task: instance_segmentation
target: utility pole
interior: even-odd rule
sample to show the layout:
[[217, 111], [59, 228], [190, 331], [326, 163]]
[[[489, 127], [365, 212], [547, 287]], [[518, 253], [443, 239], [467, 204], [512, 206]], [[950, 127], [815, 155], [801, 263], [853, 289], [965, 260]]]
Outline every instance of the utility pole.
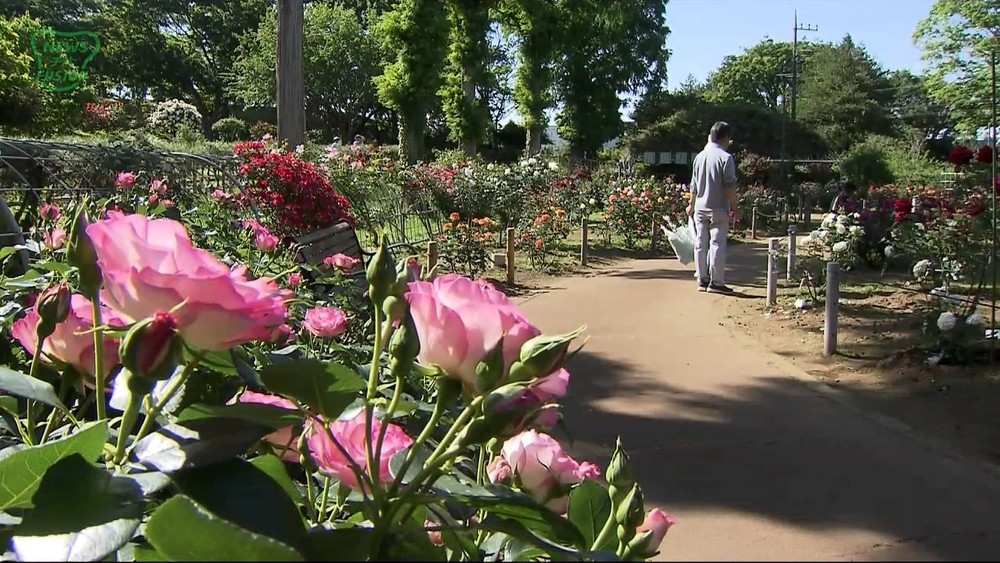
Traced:
[[292, 150], [305, 142], [305, 110], [303, 66], [303, 46], [304, 0], [278, 0], [276, 86], [278, 141], [286, 143], [286, 148]]
[[794, 17], [793, 40], [792, 67], [792, 86], [791, 109], [791, 117], [792, 121], [796, 121], [797, 80], [798, 78], [798, 60], [797, 53], [798, 31], [818, 31], [818, 26], [800, 24], [797, 17], [797, 9]]

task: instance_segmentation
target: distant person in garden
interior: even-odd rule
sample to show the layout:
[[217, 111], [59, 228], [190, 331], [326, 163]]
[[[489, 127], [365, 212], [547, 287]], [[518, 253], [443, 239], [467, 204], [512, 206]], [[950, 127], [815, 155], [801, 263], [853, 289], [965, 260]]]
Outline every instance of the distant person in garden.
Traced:
[[857, 190], [856, 185], [849, 181], [841, 183], [840, 191], [833, 201], [831, 208], [831, 213], [837, 213], [842, 210], [847, 213], [855, 211], [857, 206], [855, 198]]
[[696, 233], [695, 249], [696, 259], [696, 273], [699, 290], [730, 295], [734, 291], [725, 284], [725, 270], [728, 232], [730, 213], [737, 222], [743, 218], [736, 201], [737, 175], [734, 158], [727, 150], [732, 142], [731, 126], [725, 122], [717, 122], [712, 126], [707, 145], [693, 160], [687, 215], [693, 216]]

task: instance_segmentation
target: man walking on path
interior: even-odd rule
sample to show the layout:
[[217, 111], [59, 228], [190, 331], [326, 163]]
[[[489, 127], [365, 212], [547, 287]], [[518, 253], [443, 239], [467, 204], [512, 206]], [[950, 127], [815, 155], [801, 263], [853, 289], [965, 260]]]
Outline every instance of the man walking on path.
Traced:
[[696, 157], [693, 163], [687, 214], [694, 217], [697, 237], [695, 245], [696, 257], [696, 272], [699, 290], [731, 295], [734, 291], [725, 284], [725, 268], [729, 219], [730, 211], [736, 221], [741, 220], [742, 214], [738, 207], [736, 197], [737, 180], [735, 160], [727, 151], [732, 141], [731, 126], [725, 122], [716, 122], [711, 128], [708, 144]]

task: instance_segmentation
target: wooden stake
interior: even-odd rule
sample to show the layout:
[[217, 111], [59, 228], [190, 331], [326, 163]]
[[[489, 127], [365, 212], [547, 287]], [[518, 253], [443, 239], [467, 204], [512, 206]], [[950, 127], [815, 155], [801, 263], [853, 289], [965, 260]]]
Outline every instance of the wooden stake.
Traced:
[[770, 238], [768, 246], [767, 279], [767, 305], [776, 305], [777, 281], [778, 273], [777, 269], [778, 243], [779, 238]]
[[586, 266], [588, 261], [588, 249], [589, 227], [588, 217], [583, 217], [581, 221], [581, 237], [580, 260], [581, 266]]
[[508, 227], [506, 231], [506, 258], [507, 284], [512, 286], [515, 282], [515, 236], [513, 227]]
[[436, 241], [429, 241], [427, 244], [427, 270], [429, 271], [433, 269], [436, 265], [438, 260], [438, 246]]
[[837, 350], [838, 328], [840, 268], [839, 263], [832, 261], [827, 263], [827, 278], [824, 331], [824, 356], [831, 356], [835, 354]]

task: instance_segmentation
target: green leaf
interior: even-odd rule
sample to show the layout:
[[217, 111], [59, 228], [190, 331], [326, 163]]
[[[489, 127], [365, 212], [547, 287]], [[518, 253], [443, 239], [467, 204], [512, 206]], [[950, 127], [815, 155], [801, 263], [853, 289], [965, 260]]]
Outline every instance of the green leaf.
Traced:
[[366, 528], [355, 527], [351, 528], [325, 529], [314, 529], [308, 533], [306, 551], [309, 560], [318, 561], [366, 561], [373, 528]]
[[302, 561], [302, 556], [291, 547], [278, 541], [246, 530], [211, 513], [205, 508], [186, 496], [178, 495], [165, 502], [150, 516], [145, 529], [145, 537], [166, 560], [178, 561]]
[[31, 506], [31, 500], [47, 470], [62, 459], [77, 453], [87, 460], [95, 460], [102, 452], [108, 436], [106, 423], [101, 421], [86, 424], [79, 430], [65, 438], [47, 443], [43, 445], [30, 447], [13, 453], [0, 460], [0, 510], [6, 510], [10, 508]]
[[52, 272], [55, 272], [60, 274], [64, 274], [70, 271], [71, 267], [69, 264], [63, 262], [51, 261], [47, 261], [43, 262], [35, 263], [35, 267]]
[[183, 493], [217, 516], [249, 531], [266, 536], [296, 547], [303, 545], [306, 534], [303, 519], [295, 503], [281, 485], [258, 467], [241, 459], [233, 459], [219, 464], [177, 472], [171, 477]]
[[[582, 534], [585, 546], [590, 547], [597, 538], [611, 513], [611, 501], [608, 491], [594, 480], [584, 480], [574, 488], [569, 497], [568, 518], [578, 529]], [[609, 537], [609, 541], [597, 549], [611, 548], [615, 542], [613, 537]]]
[[355, 399], [359, 391], [366, 387], [366, 382], [350, 368], [334, 363], [325, 363], [311, 359], [305, 359], [264, 366], [260, 371], [261, 378], [267, 388], [273, 392], [296, 399], [310, 406], [329, 419], [336, 419]]
[[272, 478], [276, 482], [277, 482], [289, 497], [293, 499], [297, 499], [301, 496], [294, 482], [288, 474], [284, 464], [277, 456], [269, 454], [256, 457], [249, 462]]
[[148, 545], [137, 545], [133, 548], [135, 560], [141, 562], [148, 561], [153, 561], [157, 562], [164, 561], [170, 561], [154, 548]]
[[[213, 351], [204, 355], [200, 362], [200, 366], [225, 375], [236, 375], [237, 371], [229, 351]], [[185, 356], [192, 356], [191, 352], [185, 350]]]
[[16, 398], [12, 396], [0, 396], [0, 428], [4, 429], [11, 434], [15, 436], [19, 434], [19, 429], [17, 420], [19, 417], [18, 410], [18, 402]]
[[42, 288], [48, 284], [48, 279], [36, 270], [29, 270], [24, 274], [14, 278], [10, 278], [3, 282], [2, 287], [9, 289], [25, 289]]
[[61, 460], [47, 470], [32, 500], [35, 508], [27, 513], [11, 541], [11, 546], [20, 561], [99, 561], [115, 552], [130, 540], [138, 527], [143, 514], [142, 491], [136, 482], [126, 478], [114, 476], [104, 469], [96, 467], [77, 453]]
[[66, 408], [59, 399], [54, 389], [50, 384], [20, 372], [4, 367], [0, 367], [0, 390], [19, 396], [35, 400], [60, 409], [65, 412]]
[[226, 418], [243, 420], [255, 423], [275, 430], [302, 423], [303, 416], [299, 411], [287, 409], [268, 404], [246, 403], [238, 403], [231, 405], [217, 405], [197, 404], [190, 406], [180, 413], [178, 417], [179, 421], [184, 421], [213, 418]]
[[215, 464], [244, 453], [264, 436], [271, 432], [271, 428], [239, 419], [225, 418], [204, 418], [168, 425], [145, 437], [135, 444], [131, 454], [135, 461], [146, 467], [169, 474], [182, 469]]

